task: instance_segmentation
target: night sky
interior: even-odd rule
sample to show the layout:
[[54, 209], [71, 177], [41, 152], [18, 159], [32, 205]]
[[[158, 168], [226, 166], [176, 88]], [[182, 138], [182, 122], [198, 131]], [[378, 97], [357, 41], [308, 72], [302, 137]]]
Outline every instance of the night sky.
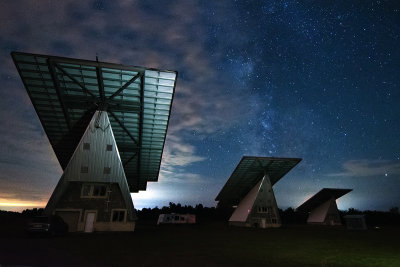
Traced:
[[100, 61], [175, 70], [179, 73], [158, 183], [149, 183], [147, 191], [132, 195], [136, 208], [163, 206], [171, 202], [194, 205], [198, 203], [214, 207], [214, 199], [231, 174], [243, 155], [303, 158], [302, 162], [274, 186], [279, 208], [296, 207], [323, 187], [352, 188], [352, 192], [338, 200], [339, 209], [371, 209], [386, 210], [400, 204], [400, 2], [394, 1], [141, 1], [33, 1], [0, 1], [0, 209], [13, 210], [45, 206], [62, 173], [59, 165], [10, 56], [11, 50], [94, 60], [97, 52]]

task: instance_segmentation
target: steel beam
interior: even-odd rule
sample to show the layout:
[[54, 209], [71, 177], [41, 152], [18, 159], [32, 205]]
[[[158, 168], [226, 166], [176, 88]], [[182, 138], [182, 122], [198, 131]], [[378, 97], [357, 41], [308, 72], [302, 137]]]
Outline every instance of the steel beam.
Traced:
[[116, 96], [117, 96], [131, 84], [139, 77], [143, 76], [143, 73], [137, 73], [136, 75], [127, 82], [113, 94], [109, 97], [110, 100], [114, 98]]
[[66, 109], [65, 100], [65, 96], [64, 91], [60, 88], [60, 84], [56, 73], [54, 63], [47, 59], [47, 62], [50, 74], [53, 80], [57, 95], [59, 99], [61, 107], [63, 111], [64, 116], [67, 124], [68, 129], [71, 130], [71, 121], [68, 113]]
[[[122, 123], [112, 111], [108, 110], [108, 112], [117, 122], [120, 126], [128, 135], [135, 143], [137, 145], [139, 145], [138, 141], [135, 138]], [[140, 145], [139, 148], [140, 150]]]
[[123, 163], [124, 168], [127, 164], [129, 164], [129, 162], [133, 160], [138, 154], [138, 152], [135, 152], [128, 160]]
[[71, 75], [67, 72], [59, 65], [56, 63], [54, 63], [55, 68], [56, 67], [65, 75], [80, 87], [81, 87], [82, 90], [96, 99], [98, 97], [91, 92], [83, 85]]
[[103, 80], [101, 67], [96, 67], [96, 73], [98, 85], [100, 98], [103, 103], [105, 99], [104, 86]]
[[140, 77], [140, 109], [139, 128], [139, 146], [138, 165], [138, 169], [137, 167], [138, 172], [137, 174], [139, 178], [137, 180], [137, 186], [139, 189], [140, 185], [139, 183], [140, 181], [141, 175], [140, 171], [141, 167], [141, 156], [142, 140], [143, 128], [144, 108], [144, 75], [143, 75], [141, 76]]

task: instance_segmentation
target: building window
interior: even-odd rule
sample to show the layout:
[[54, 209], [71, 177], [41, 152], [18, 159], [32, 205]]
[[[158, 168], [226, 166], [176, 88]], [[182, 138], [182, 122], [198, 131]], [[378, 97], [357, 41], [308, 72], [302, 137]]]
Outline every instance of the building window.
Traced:
[[110, 174], [111, 172], [111, 167], [104, 167], [103, 174]]
[[82, 190], [82, 196], [87, 197], [89, 197], [91, 194], [91, 185], [83, 185]]
[[81, 197], [84, 198], [105, 198], [107, 194], [107, 187], [106, 185], [96, 184], [84, 184], [82, 187], [81, 193]]
[[110, 144], [107, 144], [106, 151], [112, 151], [112, 147], [114, 147]]
[[112, 222], [123, 222], [125, 221], [125, 217], [126, 211], [124, 210], [113, 210], [112, 213], [112, 217], [111, 215]]
[[259, 206], [257, 210], [258, 210], [259, 213], [272, 213], [273, 209], [272, 211], [272, 207]]
[[102, 185], [93, 185], [93, 192], [92, 196], [97, 197], [102, 197], [106, 195], [106, 186]]
[[83, 150], [90, 150], [90, 143], [84, 143], [83, 146]]
[[81, 173], [88, 173], [88, 166], [81, 166]]

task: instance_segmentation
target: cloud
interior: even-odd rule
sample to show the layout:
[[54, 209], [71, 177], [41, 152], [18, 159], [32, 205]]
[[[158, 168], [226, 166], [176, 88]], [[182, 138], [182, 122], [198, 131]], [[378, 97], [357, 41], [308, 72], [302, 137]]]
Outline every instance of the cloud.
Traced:
[[172, 184], [170, 183], [179, 184], [185, 184], [195, 186], [195, 184], [204, 184], [208, 182], [203, 178], [203, 177], [198, 174], [194, 174], [189, 172], [177, 173], [173, 173], [165, 171], [161, 171], [160, 176], [160, 184], [167, 184], [165, 183]]
[[[222, 129], [232, 127], [246, 115], [245, 106], [240, 104], [240, 96], [229, 94], [223, 94], [221, 89], [214, 87], [217, 83], [219, 87], [226, 88], [230, 86], [223, 81], [219, 81], [214, 77], [210, 77], [205, 81], [197, 81], [199, 82], [180, 80], [178, 76], [177, 93], [174, 100], [172, 111], [171, 123], [169, 129], [170, 134], [176, 134], [179, 132], [191, 132], [195, 131], [199, 134], [212, 134]], [[204, 90], [204, 88], [211, 88], [215, 89]]]
[[12, 181], [7, 183], [2, 182], [2, 186], [0, 190], [0, 196], [1, 202], [16, 202], [21, 201], [42, 202], [46, 202], [50, 196], [50, 191], [46, 194], [39, 188], [33, 188], [25, 182], [21, 181]]
[[187, 143], [184, 143], [181, 138], [172, 135], [167, 142], [164, 150], [160, 173], [159, 181], [162, 183], [199, 183], [203, 182], [201, 176], [193, 173], [187, 170], [192, 164], [206, 160], [207, 158], [196, 155], [195, 147]]
[[375, 160], [361, 159], [359, 160], [348, 160], [342, 164], [342, 171], [340, 172], [327, 174], [327, 176], [336, 177], [362, 177], [381, 176], [385, 176], [400, 175], [400, 162], [387, 160]]
[[[65, 1], [44, 5], [40, 5], [27, 1], [24, 10], [19, 9], [12, 3], [5, 5], [2, 13], [5, 23], [0, 28], [0, 36], [4, 36], [15, 44], [13, 49], [40, 53], [91, 59], [98, 53], [100, 60], [128, 64], [165, 69], [174, 69], [179, 71], [176, 94], [174, 104], [180, 108], [173, 108], [174, 119], [171, 120], [170, 131], [197, 131], [201, 133], [211, 133], [241, 118], [243, 96], [229, 95], [223, 93], [219, 88], [234, 88], [228, 77], [217, 76], [217, 68], [206, 46], [205, 34], [207, 30], [202, 22], [204, 18], [196, 2], [170, 2], [167, 9], [162, 5], [136, 2], [122, 3], [124, 9], [115, 4], [105, 5], [100, 9], [88, 4], [78, 4], [73, 1]], [[2, 56], [7, 65], [4, 69], [10, 70], [11, 75], [17, 77], [8, 52]], [[47, 23], [54, 20], [57, 23]]]

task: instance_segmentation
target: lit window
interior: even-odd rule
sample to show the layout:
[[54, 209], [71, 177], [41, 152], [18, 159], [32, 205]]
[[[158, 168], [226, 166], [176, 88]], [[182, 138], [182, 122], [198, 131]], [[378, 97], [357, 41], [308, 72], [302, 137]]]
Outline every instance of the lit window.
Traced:
[[112, 215], [112, 222], [123, 222], [125, 219], [125, 215], [126, 211], [124, 210], [113, 210]]

